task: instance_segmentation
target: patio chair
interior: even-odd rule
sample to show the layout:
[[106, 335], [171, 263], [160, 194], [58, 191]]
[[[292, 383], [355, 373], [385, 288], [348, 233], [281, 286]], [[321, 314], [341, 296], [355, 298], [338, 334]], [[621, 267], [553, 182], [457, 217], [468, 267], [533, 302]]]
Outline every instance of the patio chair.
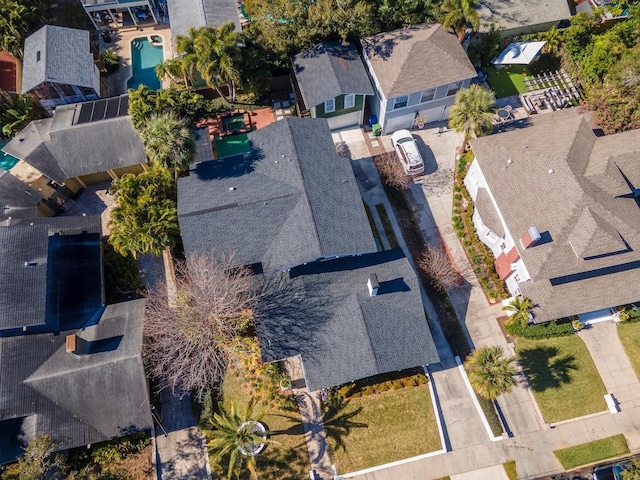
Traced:
[[512, 106], [508, 104], [503, 107], [502, 108], [508, 112], [511, 112], [512, 110]]

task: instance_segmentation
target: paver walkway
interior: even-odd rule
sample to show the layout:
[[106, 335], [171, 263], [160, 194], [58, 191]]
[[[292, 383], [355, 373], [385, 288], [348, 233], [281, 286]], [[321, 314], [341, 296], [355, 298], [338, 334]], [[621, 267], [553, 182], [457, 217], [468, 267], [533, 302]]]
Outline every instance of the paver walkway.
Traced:
[[613, 322], [600, 322], [582, 330], [579, 335], [584, 342], [606, 387], [607, 392], [613, 394], [621, 409], [640, 407], [640, 383], [619, 339], [617, 325]]

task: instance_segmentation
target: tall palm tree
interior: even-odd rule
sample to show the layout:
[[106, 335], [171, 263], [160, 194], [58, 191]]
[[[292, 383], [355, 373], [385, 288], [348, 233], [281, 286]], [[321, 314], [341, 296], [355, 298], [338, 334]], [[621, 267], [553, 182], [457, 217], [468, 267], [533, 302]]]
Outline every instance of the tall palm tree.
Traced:
[[562, 34], [560, 30], [554, 25], [547, 31], [543, 35], [543, 39], [546, 43], [544, 46], [545, 52], [551, 55], [556, 55], [559, 51], [562, 40]]
[[208, 446], [218, 459], [229, 457], [227, 472], [228, 479], [234, 477], [239, 478], [243, 464], [249, 471], [253, 480], [257, 480], [256, 457], [268, 442], [266, 430], [261, 422], [265, 413], [265, 409], [256, 409], [253, 397], [241, 411], [232, 400], [227, 408], [224, 404], [219, 403], [219, 412], [215, 414], [211, 422], [213, 429]]
[[525, 325], [528, 323], [530, 315], [530, 310], [533, 306], [531, 300], [522, 296], [516, 296], [510, 303], [502, 308], [504, 311], [512, 313], [511, 314], [508, 322], [512, 324], [521, 323], [519, 324]]
[[171, 85], [176, 85], [182, 82], [187, 87], [191, 86], [188, 77], [188, 69], [180, 58], [175, 59], [170, 59], [157, 64], [154, 70], [157, 78], [161, 81], [168, 79]]
[[154, 114], [146, 121], [141, 130], [140, 135], [145, 148], [145, 152], [152, 163], [175, 172], [176, 176], [178, 172], [188, 167], [195, 157], [195, 142], [187, 119], [177, 117], [172, 111], [158, 114]]
[[495, 400], [498, 395], [510, 392], [517, 382], [515, 377], [517, 373], [514, 365], [515, 357], [504, 357], [504, 351], [502, 347], [498, 346], [486, 346], [474, 351], [465, 361], [465, 366], [471, 385], [478, 394], [490, 400]]
[[441, 15], [439, 22], [446, 28], [450, 28], [458, 37], [462, 42], [468, 23], [474, 31], [478, 31], [480, 24], [479, 14], [476, 8], [479, 0], [444, 0], [440, 7]]
[[494, 113], [495, 96], [492, 91], [477, 84], [472, 84], [467, 88], [461, 89], [456, 95], [455, 103], [451, 108], [449, 120], [449, 126], [459, 132], [464, 132], [463, 150], [465, 148], [470, 134], [477, 136], [481, 136], [491, 130], [492, 126], [492, 120]]

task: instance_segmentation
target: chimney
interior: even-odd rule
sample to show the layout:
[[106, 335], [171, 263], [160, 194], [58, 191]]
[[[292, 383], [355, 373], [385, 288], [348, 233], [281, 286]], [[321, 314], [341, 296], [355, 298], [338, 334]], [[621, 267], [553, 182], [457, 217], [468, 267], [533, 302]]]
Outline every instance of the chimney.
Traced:
[[375, 273], [373, 273], [369, 275], [369, 276], [367, 284], [369, 292], [370, 297], [373, 297], [377, 295], [379, 287], [379, 284], [377, 276]]
[[87, 349], [88, 343], [87, 341], [74, 334], [66, 335], [66, 353], [73, 353], [77, 355], [82, 355], [87, 353]]
[[539, 230], [536, 226], [531, 226], [525, 234], [521, 237], [520, 242], [523, 248], [526, 249], [535, 245], [541, 238]]

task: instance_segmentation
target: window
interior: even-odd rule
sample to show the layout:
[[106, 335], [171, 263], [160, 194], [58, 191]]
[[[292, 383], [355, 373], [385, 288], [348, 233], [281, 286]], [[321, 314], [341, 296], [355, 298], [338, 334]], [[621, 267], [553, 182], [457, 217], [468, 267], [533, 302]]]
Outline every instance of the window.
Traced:
[[505, 250], [506, 246], [506, 243], [503, 242], [500, 246], [501, 250]]
[[519, 274], [515, 274], [514, 279], [515, 281], [519, 283], [521, 280]]
[[457, 83], [450, 84], [448, 88], [447, 96], [455, 95], [461, 88], [462, 86], [462, 82], [455, 82]]
[[353, 108], [355, 105], [355, 94], [346, 94], [344, 98], [344, 108], [346, 109]]
[[433, 100], [435, 95], [435, 90], [436, 89], [433, 88], [422, 91], [421, 100], [420, 102], [423, 103]]
[[396, 97], [394, 100], [394, 109], [397, 109], [402, 108], [407, 106], [408, 100], [408, 96], [399, 96], [401, 97]]
[[325, 113], [330, 113], [335, 112], [335, 99], [333, 98], [326, 100], [324, 105], [325, 107]]

